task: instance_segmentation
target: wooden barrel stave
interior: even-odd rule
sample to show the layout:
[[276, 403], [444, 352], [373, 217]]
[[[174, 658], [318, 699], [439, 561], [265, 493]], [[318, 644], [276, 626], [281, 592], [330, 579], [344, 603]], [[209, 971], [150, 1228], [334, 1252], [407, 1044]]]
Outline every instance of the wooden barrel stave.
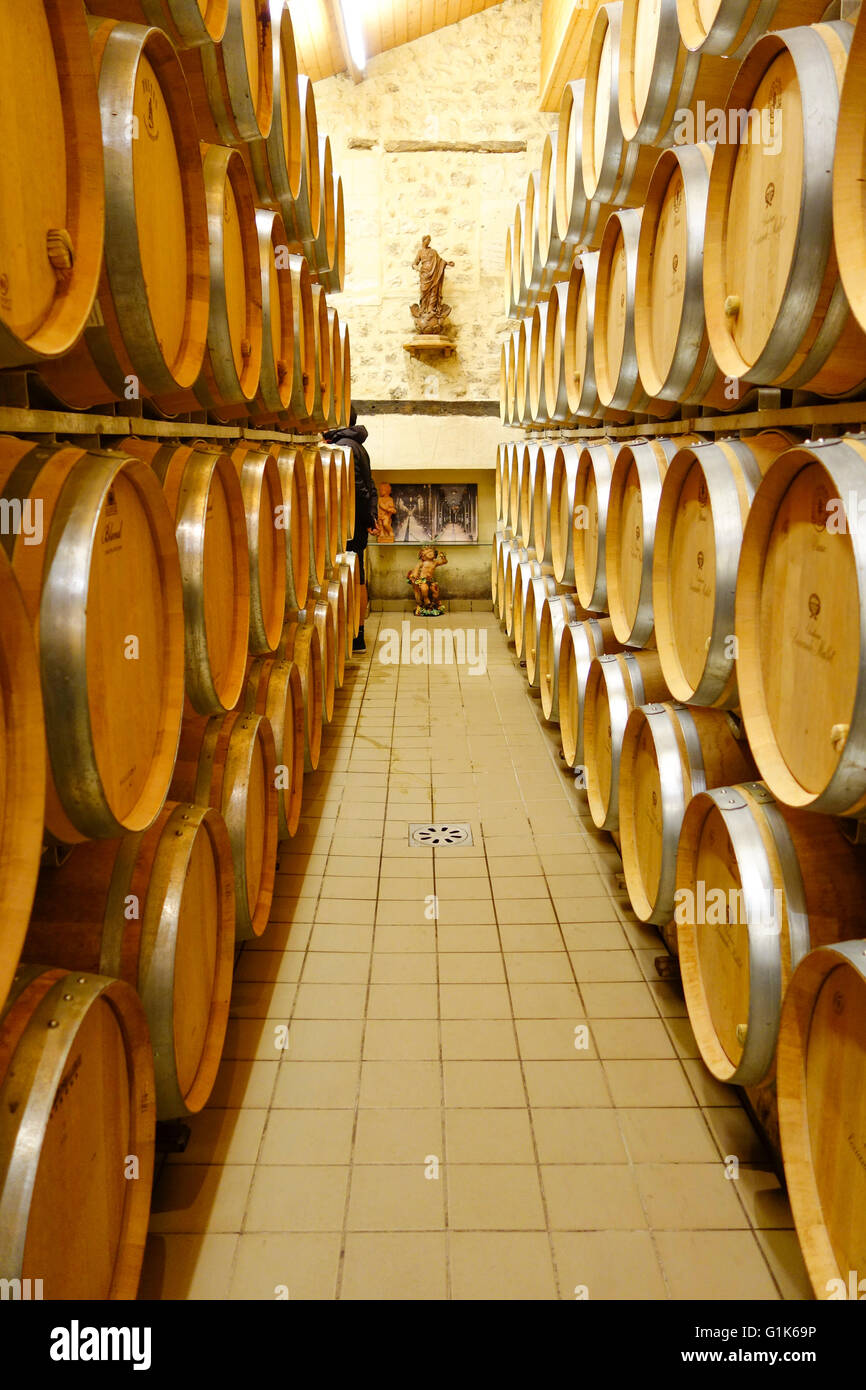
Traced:
[[549, 596], [543, 607], [539, 632], [538, 683], [543, 713], [550, 723], [559, 723], [559, 696], [563, 632], [569, 624], [575, 623], [586, 615], [570, 594], [564, 592]]
[[196, 121], [202, 139], [214, 145], [241, 146], [250, 141], [267, 140], [272, 128], [274, 113], [274, 77], [279, 70], [281, 31], [272, 22], [274, 12], [270, 4], [251, 0], [230, 0], [225, 32], [220, 42], [180, 52], [192, 98]]
[[304, 699], [300, 673], [293, 660], [283, 661], [276, 658], [256, 658], [250, 665], [243, 696], [244, 712], [267, 717], [274, 735], [276, 763], [280, 771], [278, 791], [278, 836], [280, 840], [292, 837], [296, 833], [302, 808], [304, 764]]
[[567, 625], [563, 632], [559, 673], [559, 712], [562, 753], [567, 766], [576, 769], [584, 765], [584, 729], [586, 684], [591, 666], [596, 657], [622, 649], [614, 636], [609, 618], [593, 616]]
[[583, 607], [592, 612], [607, 613], [606, 539], [608, 507], [612, 475], [618, 451], [610, 441], [602, 439], [586, 445], [580, 452], [575, 484], [572, 544], [576, 592]]
[[294, 661], [301, 679], [304, 711], [304, 771], [315, 771], [318, 766], [321, 751], [324, 697], [323, 690], [323, 668], [321, 647], [318, 630], [315, 626], [306, 626], [298, 613], [287, 619], [277, 655], [280, 660], [290, 659]]
[[279, 642], [285, 615], [287, 582], [286, 544], [282, 518], [283, 496], [280, 472], [275, 457], [258, 449], [247, 440], [236, 445], [231, 457], [241, 484], [244, 501], [249, 551], [250, 614], [249, 649], [252, 654], [269, 654], [274, 652]]
[[599, 828], [615, 832], [619, 827], [619, 778], [620, 756], [625, 728], [631, 711], [638, 706], [665, 700], [669, 696], [657, 652], [625, 652], [601, 654], [593, 661], [587, 674], [583, 703], [583, 761], [588, 805], [594, 824]]

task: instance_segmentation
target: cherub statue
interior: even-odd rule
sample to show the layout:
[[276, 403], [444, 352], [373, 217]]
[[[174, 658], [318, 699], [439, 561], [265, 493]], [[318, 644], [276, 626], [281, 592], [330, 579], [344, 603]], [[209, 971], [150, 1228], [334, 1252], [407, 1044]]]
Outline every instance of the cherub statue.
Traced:
[[378, 524], [376, 532], [379, 542], [393, 542], [395, 538], [393, 528], [393, 518], [397, 508], [391, 495], [391, 484], [386, 481], [378, 485], [379, 500], [378, 505]]
[[432, 546], [424, 546], [419, 551], [418, 562], [415, 568], [407, 573], [407, 581], [412, 585], [416, 601], [415, 616], [440, 616], [445, 612], [440, 603], [440, 587], [435, 577], [435, 571], [439, 566], [447, 564], [447, 558], [444, 552]]

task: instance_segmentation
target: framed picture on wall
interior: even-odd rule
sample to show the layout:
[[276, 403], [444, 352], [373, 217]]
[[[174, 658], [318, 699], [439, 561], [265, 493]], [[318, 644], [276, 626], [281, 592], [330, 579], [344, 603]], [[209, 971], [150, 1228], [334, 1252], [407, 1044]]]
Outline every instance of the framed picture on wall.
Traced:
[[375, 539], [378, 544], [398, 544], [421, 545], [427, 543], [476, 544], [478, 536], [477, 501], [477, 484], [390, 483], [385, 481], [378, 484], [380, 532]]

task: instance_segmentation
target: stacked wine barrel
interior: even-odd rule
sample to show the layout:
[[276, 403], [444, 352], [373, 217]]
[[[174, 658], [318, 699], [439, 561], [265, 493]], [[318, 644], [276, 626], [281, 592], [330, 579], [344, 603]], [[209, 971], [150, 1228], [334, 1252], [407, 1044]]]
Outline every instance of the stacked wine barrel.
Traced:
[[11, 100], [28, 134], [6, 160], [4, 205], [16, 212], [2, 238], [4, 285], [0, 311], [0, 367], [35, 369], [56, 404], [75, 409], [107, 407], [169, 420], [205, 413], [213, 420], [304, 432], [348, 423], [351, 397], [349, 331], [326, 301], [326, 292], [342, 290], [345, 265], [345, 218], [341, 178], [334, 174], [329, 136], [318, 133], [312, 84], [298, 70], [290, 14], [285, 0], [213, 0], [95, 0], [88, 16], [82, 0], [35, 0], [25, 15], [12, 5], [2, 23], [4, 67]]
[[632, 910], [677, 950], [688, 1011], [702, 1058], [717, 1081], [745, 1088], [784, 1159], [794, 1216], [817, 1297], [839, 1296], [852, 1268], [866, 1278], [863, 1255], [866, 1016], [866, 854], [851, 831], [866, 809], [861, 672], [866, 641], [862, 524], [858, 499], [866, 494], [866, 435], [808, 442], [783, 429], [768, 429], [743, 438], [544, 439], [500, 445], [496, 466], [499, 523], [493, 546], [493, 602], [547, 720], [559, 726], [562, 754], [596, 826], [615, 835]]
[[866, 115], [862, 68], [866, 45], [863, 22], [822, 22], [821, 0], [785, 0], [756, 7], [719, 0], [708, 8], [674, 0], [611, 0], [594, 14], [585, 76], [565, 85], [556, 129], [545, 138], [540, 170], [533, 172], [506, 234], [504, 309], [512, 324], [501, 345], [500, 418], [509, 425], [567, 425], [669, 418], [677, 409], [731, 411], [753, 387], [806, 390], [818, 397], [841, 399], [866, 387], [866, 220], [860, 196]]
[[[316, 445], [318, 430], [348, 422], [351, 389], [348, 329], [325, 296], [342, 288], [345, 251], [344, 203], [327, 136], [319, 136], [311, 83], [297, 71], [289, 9], [281, 0], [104, 0], [90, 16], [78, 0], [38, 0], [0, 16], [0, 68], [19, 129], [2, 174], [0, 368], [38, 372], [55, 401], [77, 410], [140, 402], [151, 427], [101, 450], [39, 437], [0, 436], [0, 487], [4, 508], [0, 555], [0, 900], [0, 1279], [39, 1282], [45, 1299], [135, 1298], [149, 1214], [157, 1121], [184, 1119], [207, 1104], [224, 1048], [236, 945], [267, 930], [279, 847], [299, 830], [306, 770], [314, 771], [361, 617], [357, 557], [344, 550], [354, 528], [354, 466], [346, 447]], [[191, 415], [212, 424], [204, 443], [167, 422]]]

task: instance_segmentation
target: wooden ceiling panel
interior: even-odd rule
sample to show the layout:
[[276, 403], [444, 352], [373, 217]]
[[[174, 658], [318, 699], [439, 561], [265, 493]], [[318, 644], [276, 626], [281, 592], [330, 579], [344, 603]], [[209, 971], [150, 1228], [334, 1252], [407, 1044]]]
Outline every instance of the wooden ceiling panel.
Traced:
[[[346, 0], [346, 5], [360, 6], [368, 59], [499, 4], [502, 0]], [[333, 19], [331, 6], [338, 6], [341, 0], [288, 0], [294, 28], [299, 68], [315, 82], [345, 70], [347, 66]]]

